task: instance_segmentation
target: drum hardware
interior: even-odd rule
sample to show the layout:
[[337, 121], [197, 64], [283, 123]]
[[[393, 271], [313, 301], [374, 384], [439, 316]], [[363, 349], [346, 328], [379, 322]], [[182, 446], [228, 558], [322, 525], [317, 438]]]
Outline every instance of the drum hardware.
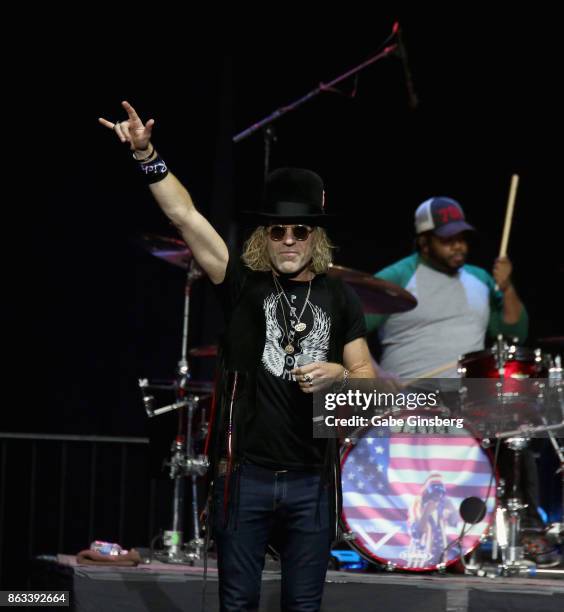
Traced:
[[194, 474], [197, 476], [202, 476], [206, 473], [209, 466], [209, 461], [207, 457], [202, 455], [197, 456], [199, 457], [191, 458], [187, 458], [184, 466], [184, 470], [186, 474]]
[[[549, 393], [551, 398], [560, 408], [562, 419], [561, 427], [564, 426], [564, 385], [562, 373], [562, 365], [560, 356], [556, 356], [549, 370]], [[564, 514], [564, 446], [561, 445], [563, 439], [556, 437], [555, 432], [559, 428], [546, 425], [546, 429], [549, 439], [558, 459], [559, 465], [555, 473], [560, 475], [561, 483], [561, 505], [562, 511]], [[564, 516], [562, 516], [560, 523], [553, 523], [549, 528], [547, 532], [560, 544], [564, 544]]]
[[[521, 513], [528, 505], [522, 502], [520, 498], [514, 497], [506, 500], [505, 506], [500, 505], [496, 508], [494, 524], [480, 539], [480, 546], [491, 540], [491, 558], [493, 562], [498, 561], [498, 564], [484, 563], [478, 557], [478, 549], [474, 550], [469, 560], [464, 563], [464, 572], [469, 575], [488, 576], [492, 577], [499, 576], [519, 576], [532, 574], [536, 567], [535, 563], [524, 558], [524, 549], [520, 542], [521, 528]], [[517, 444], [517, 448], [523, 448], [520, 440]], [[503, 488], [498, 488], [498, 495], [503, 493]], [[513, 460], [517, 464], [518, 458]]]
[[[495, 566], [487, 568], [485, 564], [477, 563], [474, 555], [464, 572], [475, 575], [504, 576], [520, 576], [540, 574], [563, 574], [564, 570], [551, 570], [537, 569], [536, 563], [525, 558], [522, 542], [521, 514], [529, 506], [519, 497], [520, 487], [520, 455], [527, 446], [531, 436], [536, 433], [546, 432], [549, 436], [559, 459], [561, 466], [558, 471], [564, 474], [564, 452], [558, 445], [554, 432], [564, 427], [564, 417], [562, 422], [557, 424], [536, 426], [522, 425], [519, 429], [496, 434], [497, 440], [504, 440], [506, 445], [513, 453], [513, 482], [510, 496], [503, 504], [499, 503], [495, 514], [495, 527], [490, 534], [492, 545], [492, 561], [500, 560]], [[561, 544], [564, 531], [561, 523], [554, 523], [543, 533], [546, 537]], [[505, 486], [498, 486], [498, 499], [502, 499], [505, 493]]]
[[[463, 567], [465, 573], [471, 573], [478, 567], [477, 560], [477, 556], [478, 547], [486, 540], [492, 529], [491, 524], [479, 538], [478, 545], [471, 553], [467, 562], [461, 548], [464, 536], [469, 532], [473, 525], [481, 523], [485, 517], [487, 512], [487, 503], [480, 498], [475, 496], [471, 496], [464, 499], [461, 503], [459, 509], [460, 516], [464, 521], [459, 535], [457, 539], [447, 545], [441, 554], [443, 559], [449, 548], [457, 544], [460, 551], [460, 561]], [[446, 565], [444, 561], [438, 565], [440, 573], [446, 572]], [[493, 479], [492, 477], [485, 497], [487, 501], [489, 498], [489, 493]]]
[[521, 567], [524, 560], [524, 550], [520, 543], [521, 521], [521, 512], [528, 507], [528, 504], [522, 503], [520, 498], [509, 498], [506, 502], [506, 507], [498, 507], [496, 515], [496, 536], [501, 555], [502, 564], [509, 570], [513, 566]]
[[550, 524], [550, 525], [546, 532], [547, 537], [549, 537], [559, 544], [564, 544], [564, 522], [555, 522]]
[[517, 379], [532, 378], [548, 378], [547, 356], [538, 348], [534, 349], [518, 346], [514, 344], [508, 345], [501, 336], [499, 336], [491, 348], [481, 351], [477, 351], [460, 356], [458, 366], [458, 373], [463, 378], [494, 379], [505, 380], [513, 378]]
[[154, 416], [154, 396], [147, 393], [147, 390], [149, 383], [148, 379], [138, 379], [138, 385], [141, 391], [142, 395], [142, 399], [147, 415], [150, 417]]
[[[518, 498], [509, 498], [506, 502], [506, 507], [500, 506], [496, 509], [495, 529], [491, 535], [492, 543], [492, 561], [500, 560], [496, 567], [490, 569], [488, 575], [496, 576], [525, 575], [537, 567], [535, 563], [524, 558], [524, 549], [520, 543], [521, 527], [521, 513], [527, 506]], [[467, 573], [483, 575], [483, 563], [468, 569]], [[492, 569], [496, 570], [491, 573]]]
[[[492, 542], [492, 558], [494, 555], [493, 549], [496, 543], [496, 542], [493, 536], [495, 530], [493, 525], [490, 525], [486, 532], [480, 536], [478, 547], [472, 552], [468, 559], [464, 561], [464, 573], [468, 575], [478, 575], [482, 568], [482, 563], [478, 557], [478, 553], [485, 544], [490, 541]], [[495, 555], [497, 558], [497, 549]]]
[[504, 370], [505, 362], [507, 361], [508, 347], [504, 340], [502, 335], [498, 335], [496, 341], [494, 353], [497, 368], [499, 372], [500, 377], [503, 378], [504, 374]]
[[148, 417], [152, 418], [161, 414], [182, 408], [187, 406], [187, 401], [180, 401], [161, 408], [155, 409], [154, 404], [155, 400], [154, 396], [149, 394], [148, 391], [150, 386], [148, 379], [138, 379], [138, 385], [142, 393], [142, 400]]
[[[196, 454], [195, 441], [207, 428], [204, 411], [200, 409], [200, 401], [211, 395], [211, 389], [205, 384], [192, 382], [187, 353], [191, 289], [194, 282], [204, 275], [184, 242], [174, 239], [155, 236], [143, 236], [143, 246], [153, 255], [186, 270], [181, 351], [181, 357], [177, 365], [175, 381], [151, 384], [148, 379], [143, 378], [138, 381], [146, 414], [151, 418], [173, 411], [177, 411], [178, 417], [177, 435], [171, 445], [171, 456], [165, 464], [169, 469], [169, 476], [174, 481], [172, 505], [172, 528], [164, 532], [163, 543], [164, 551], [155, 551], [154, 555], [158, 560], [169, 563], [191, 563], [200, 558], [205, 542], [200, 536], [200, 522], [198, 510], [197, 478], [205, 474], [209, 465], [207, 456]], [[191, 507], [191, 539], [186, 543], [182, 542], [184, 537], [186, 480], [188, 476], [191, 481], [192, 502]], [[156, 388], [174, 391], [176, 399], [173, 403], [159, 408], [155, 408], [155, 399], [151, 392]], [[195, 431], [194, 424], [195, 415], [199, 411], [201, 416], [200, 426]]]
[[[503, 387], [503, 383], [501, 382], [497, 382], [495, 386], [496, 386], [496, 391], [497, 399], [498, 403], [503, 403], [505, 397]], [[504, 374], [504, 370], [503, 366], [498, 368], [501, 377], [503, 378]]]
[[[492, 559], [495, 560], [498, 558], [499, 552], [499, 542], [496, 536], [496, 527], [499, 519], [497, 519], [497, 509], [496, 511], [496, 519], [491, 527], [489, 531], [489, 535], [492, 540]], [[506, 484], [505, 479], [500, 479], [496, 492], [497, 496], [497, 500], [501, 500], [505, 495], [506, 488]]]
[[528, 438], [522, 437], [517, 437], [511, 438], [506, 439], [506, 443], [509, 448], [517, 453], [527, 447], [529, 441]]
[[558, 355], [551, 360], [548, 371], [549, 386], [552, 388], [556, 388], [561, 394], [564, 389], [564, 385], [563, 387], [564, 380], [562, 364], [562, 359], [560, 355]]
[[[167, 412], [177, 406], [179, 417], [179, 432], [171, 446], [171, 457], [165, 464], [169, 469], [169, 476], [174, 482], [172, 506], [172, 524], [171, 529], [165, 532], [163, 540], [165, 551], [156, 551], [154, 555], [158, 560], [169, 563], [191, 563], [200, 558], [204, 544], [204, 540], [200, 536], [198, 505], [197, 478], [205, 474], [209, 466], [208, 458], [200, 454], [196, 456], [194, 446], [195, 436], [192, 427], [194, 416], [198, 408], [199, 397], [188, 394], [186, 400], [176, 403], [164, 408]], [[187, 476], [191, 479], [192, 502], [191, 507], [192, 538], [187, 544], [183, 544], [186, 483]], [[155, 416], [163, 413], [157, 409], [153, 411]]]
[[[461, 403], [471, 411], [485, 409], [484, 418], [491, 412], [496, 419], [509, 414], [507, 431], [495, 434], [495, 438], [503, 441], [513, 454], [512, 469], [513, 474], [511, 491], [504, 491], [504, 487], [498, 487], [497, 500], [502, 500], [506, 492], [510, 496], [504, 502], [498, 501], [495, 524], [489, 538], [492, 543], [492, 560], [498, 561], [492, 575], [524, 575], [536, 568], [536, 564], [526, 559], [522, 543], [523, 531], [521, 524], [522, 514], [527, 507], [520, 497], [520, 456], [527, 447], [530, 437], [539, 433], [547, 433], [552, 440], [556, 451], [558, 446], [554, 433], [564, 425], [564, 409], [560, 418], [562, 423], [548, 425], [543, 413], [562, 386], [558, 381], [560, 374], [555, 361], [538, 349], [531, 350], [512, 344], [508, 346], [499, 336], [492, 349], [462, 356], [459, 371], [463, 377], [499, 379], [495, 382], [496, 396], [492, 405], [480, 401], [464, 387], [460, 395]], [[474, 574], [483, 571], [482, 564], [477, 563], [475, 554], [465, 571]], [[520, 386], [519, 380], [532, 378], [530, 388]], [[492, 445], [491, 438], [482, 442], [484, 449]], [[542, 425], [532, 424], [542, 419]]]

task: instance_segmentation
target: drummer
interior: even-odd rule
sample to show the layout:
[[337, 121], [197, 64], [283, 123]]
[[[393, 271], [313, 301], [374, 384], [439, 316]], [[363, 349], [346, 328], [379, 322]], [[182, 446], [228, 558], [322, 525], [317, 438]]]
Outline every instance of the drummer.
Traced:
[[[486, 336], [497, 337], [499, 333], [523, 343], [528, 333], [528, 315], [511, 280], [512, 264], [506, 256], [495, 261], [491, 275], [484, 269], [466, 263], [469, 250], [468, 237], [476, 229], [467, 222], [462, 208], [459, 203], [449, 197], [432, 197], [419, 205], [415, 212], [416, 252], [378, 272], [375, 276], [399, 285], [414, 295], [418, 301], [417, 307], [407, 312], [389, 315], [365, 315], [369, 331], [378, 330], [382, 351], [380, 365], [382, 375], [391, 374], [403, 379], [421, 376], [439, 378], [453, 378], [458, 376], [457, 361], [461, 355], [484, 349]], [[537, 472], [532, 453], [527, 449], [523, 454], [522, 486], [529, 505], [527, 520], [536, 525], [539, 517], [534, 509], [538, 506], [539, 493]], [[499, 457], [500, 472], [508, 481], [508, 491], [511, 484], [512, 456], [502, 448]]]
[[459, 203], [449, 197], [432, 197], [419, 205], [415, 213], [416, 252], [377, 272], [375, 276], [392, 282], [406, 289], [418, 299], [418, 306], [407, 312], [389, 315], [365, 315], [369, 332], [377, 329], [382, 349], [380, 368], [403, 378], [417, 377], [429, 372], [436, 372], [437, 378], [457, 377], [457, 360], [460, 355], [484, 349], [486, 334], [494, 338], [501, 334], [521, 342], [526, 339], [528, 328], [528, 315], [512, 282], [512, 264], [506, 256], [495, 261], [491, 276], [486, 270], [466, 263], [469, 250], [467, 235], [475, 230], [467, 221]]

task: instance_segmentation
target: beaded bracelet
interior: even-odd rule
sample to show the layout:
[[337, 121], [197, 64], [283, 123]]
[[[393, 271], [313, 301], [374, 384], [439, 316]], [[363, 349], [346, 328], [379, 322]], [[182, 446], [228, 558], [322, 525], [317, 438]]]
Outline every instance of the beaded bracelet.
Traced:
[[155, 149], [151, 142], [150, 144], [151, 150], [149, 154], [144, 157], [140, 159], [136, 157], [136, 151], [133, 151], [132, 155], [135, 160], [140, 163], [146, 162], [147, 161], [154, 155], [155, 151]]
[[344, 368], [343, 375], [343, 377], [341, 385], [339, 389], [339, 392], [343, 391], [347, 385], [349, 380], [350, 373], [348, 369]]

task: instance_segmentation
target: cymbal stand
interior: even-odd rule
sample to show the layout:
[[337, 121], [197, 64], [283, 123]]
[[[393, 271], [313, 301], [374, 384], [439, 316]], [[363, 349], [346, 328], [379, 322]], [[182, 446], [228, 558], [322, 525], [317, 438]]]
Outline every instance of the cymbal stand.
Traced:
[[[188, 267], [185, 288], [181, 357], [177, 365], [176, 378], [174, 386], [177, 401], [166, 406], [155, 409], [153, 396], [147, 392], [152, 387], [147, 379], [140, 379], [139, 383], [146, 412], [150, 418], [176, 409], [178, 413], [178, 423], [177, 434], [171, 446], [171, 456], [169, 461], [165, 463], [169, 468], [169, 476], [174, 482], [172, 506], [172, 525], [170, 530], [165, 531], [163, 539], [164, 551], [155, 553], [157, 559], [170, 563], [187, 563], [199, 558], [204, 542], [200, 535], [200, 529], [198, 511], [197, 477], [206, 473], [208, 466], [207, 457], [195, 454], [194, 437], [192, 429], [195, 414], [198, 408], [201, 397], [190, 390], [190, 372], [187, 353], [191, 289], [193, 283], [203, 275], [193, 259]], [[191, 476], [192, 496], [192, 540], [183, 544], [186, 482], [185, 476]]]

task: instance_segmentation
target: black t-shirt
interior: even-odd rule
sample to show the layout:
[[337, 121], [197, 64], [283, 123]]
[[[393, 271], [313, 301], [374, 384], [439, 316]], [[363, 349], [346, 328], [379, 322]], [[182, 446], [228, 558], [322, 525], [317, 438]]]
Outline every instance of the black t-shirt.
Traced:
[[[322, 465], [326, 441], [312, 437], [312, 395], [303, 393], [290, 372], [296, 367], [312, 361], [327, 361], [331, 329], [331, 316], [329, 312], [329, 295], [322, 276], [313, 279], [308, 300], [309, 282], [294, 281], [277, 277], [284, 291], [283, 295], [274, 282], [265, 284], [267, 288], [261, 297], [266, 326], [266, 334], [262, 356], [256, 379], [256, 394], [257, 408], [255, 416], [247, 426], [242, 451], [244, 459], [270, 468], [299, 470], [317, 468]], [[344, 317], [344, 344], [367, 334], [359, 297], [349, 286], [343, 285], [346, 298]], [[239, 259], [231, 257], [225, 279], [219, 287], [223, 307], [228, 315], [247, 274], [252, 274]], [[291, 343], [295, 351], [289, 354], [284, 348]], [[306, 329], [293, 329], [298, 320]]]

